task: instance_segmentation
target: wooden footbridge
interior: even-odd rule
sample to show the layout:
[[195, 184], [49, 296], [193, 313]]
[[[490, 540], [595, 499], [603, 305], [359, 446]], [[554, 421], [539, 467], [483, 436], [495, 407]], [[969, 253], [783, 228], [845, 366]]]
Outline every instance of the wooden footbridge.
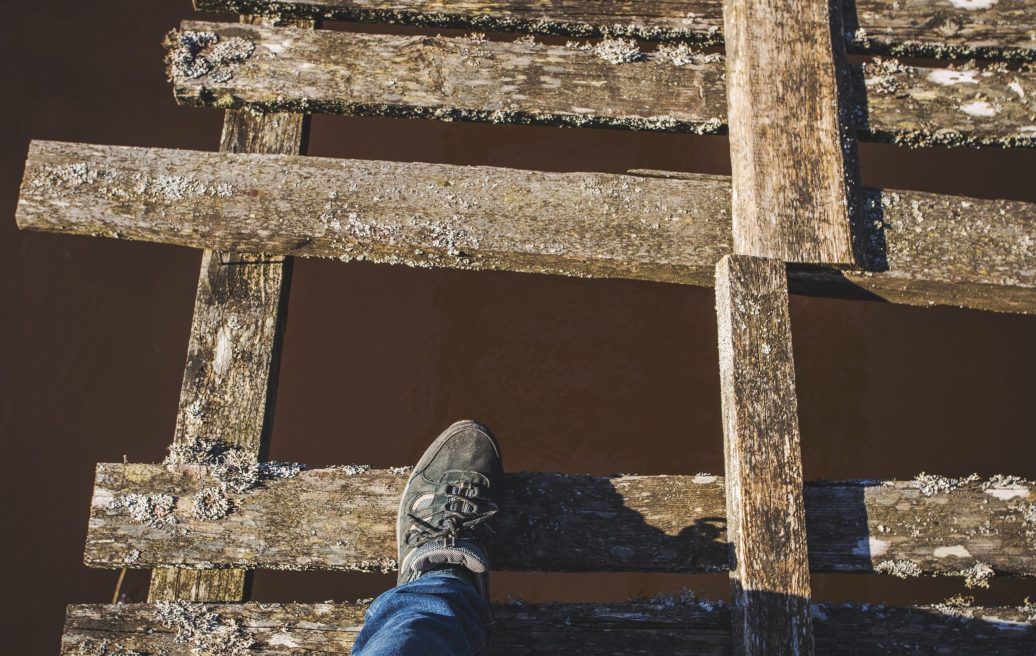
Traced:
[[[243, 13], [241, 24], [188, 22], [168, 37], [169, 75], [179, 102], [228, 109], [219, 153], [37, 142], [30, 149], [17, 216], [21, 228], [177, 244], [205, 249], [173, 446], [166, 464], [98, 464], [85, 554], [91, 567], [154, 569], [148, 604], [70, 605], [62, 651], [67, 655], [348, 653], [366, 604], [243, 604], [248, 569], [391, 570], [395, 567], [393, 522], [406, 471], [342, 467], [312, 470], [262, 460], [274, 394], [292, 256], [639, 279], [716, 287], [727, 475], [587, 477], [539, 473], [509, 474], [497, 568], [513, 570], [731, 572], [733, 595], [729, 605], [677, 598], [613, 604], [499, 605], [495, 653], [669, 654], [1034, 654], [1036, 609], [945, 605], [911, 608], [810, 603], [810, 571], [964, 577], [969, 585], [986, 585], [990, 577], [1036, 575], [1036, 487], [1015, 477], [802, 483], [787, 292], [1036, 314], [1036, 204], [860, 187], [856, 138], [910, 145], [1013, 147], [1036, 146], [1036, 0], [761, 0], [417, 2], [413, 0], [195, 0], [198, 8]], [[681, 132], [730, 134], [733, 177], [637, 170], [614, 175], [302, 157], [308, 115], [315, 112]], [[323, 18], [490, 30], [461, 37], [388, 35], [315, 29]], [[921, 68], [887, 56], [956, 59]]]

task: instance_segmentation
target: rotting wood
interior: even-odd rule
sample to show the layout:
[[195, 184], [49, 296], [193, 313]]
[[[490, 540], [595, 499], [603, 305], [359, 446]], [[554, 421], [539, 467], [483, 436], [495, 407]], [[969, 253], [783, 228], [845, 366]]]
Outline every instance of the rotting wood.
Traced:
[[[175, 432], [174, 442], [188, 442], [203, 437], [238, 446], [259, 457], [269, 436], [275, 400], [278, 360], [290, 286], [291, 260], [258, 253], [225, 252], [206, 250], [203, 254]], [[242, 111], [227, 111], [219, 150], [224, 153], [299, 154], [304, 146], [306, 118], [299, 114], [276, 113], [258, 116]], [[160, 570], [153, 571], [148, 600], [243, 601], [247, 587], [245, 570], [200, 571]], [[242, 23], [263, 25], [280, 23], [259, 17], [241, 16]], [[314, 28], [315, 21], [303, 18], [290, 23], [298, 28]]]
[[[288, 16], [322, 17], [339, 20], [471, 28], [588, 37], [611, 35], [656, 40], [680, 40], [709, 45], [720, 45], [723, 35], [722, 0], [696, 0], [620, 2], [486, 2], [475, 0], [431, 4], [417, 0], [195, 0], [195, 8], [221, 12], [270, 13]], [[1036, 41], [1030, 28], [1036, 21], [1036, 2], [1025, 0], [1006, 2], [967, 0], [948, 2], [940, 0], [845, 0], [846, 43], [851, 51], [916, 57], [1036, 59]]]
[[[673, 64], [673, 50], [650, 53], [628, 63], [610, 63], [593, 48], [492, 41], [470, 37], [404, 36], [299, 30], [186, 21], [167, 41], [171, 57], [170, 74], [178, 101], [190, 104], [266, 111], [290, 111], [611, 128], [722, 134], [726, 125], [727, 106], [723, 59], [689, 52], [677, 57], [684, 65]], [[868, 68], [867, 78], [858, 83], [851, 102], [862, 138], [913, 144], [1036, 146], [1036, 72], [989, 68], [972, 76], [973, 82], [949, 84], [947, 75], [897, 64]], [[609, 57], [637, 58], [634, 51], [609, 53]], [[235, 47], [213, 54], [228, 43]]]
[[[201, 490], [219, 484], [205, 468], [134, 464], [99, 464], [97, 471], [85, 557], [87, 564], [100, 567], [239, 567], [253, 569], [313, 569], [387, 571], [394, 567], [397, 503], [407, 476], [390, 471], [348, 467], [305, 471], [290, 478], [270, 480], [245, 493], [227, 492], [234, 510], [218, 521], [200, 520], [192, 514], [193, 499]], [[493, 556], [498, 569], [569, 571], [617, 570], [706, 572], [727, 570], [728, 558], [723, 478], [709, 475], [602, 477], [530, 473], [509, 475], [500, 515], [502, 537]], [[1034, 484], [999, 476], [989, 481], [950, 481], [938, 486], [922, 482], [807, 483], [805, 497], [811, 568], [815, 571], [871, 572], [888, 570], [894, 563], [911, 563], [910, 570], [923, 575], [962, 575], [962, 571], [983, 563], [1002, 575], [1036, 575], [1036, 525], [1026, 518], [1036, 500]], [[135, 517], [123, 502], [133, 496], [175, 498], [175, 524], [154, 524]], [[593, 534], [592, 542], [578, 539]]]
[[726, 47], [726, 81], [732, 177], [732, 229], [734, 253], [798, 262], [851, 264], [855, 262], [850, 227], [858, 176], [854, 137], [846, 96], [848, 84], [844, 47], [838, 29], [842, 21], [836, 5], [828, 0], [725, 0], [724, 7]]
[[[497, 269], [582, 276], [629, 278], [712, 286], [716, 262], [730, 251], [730, 178], [686, 173], [640, 172], [636, 175], [537, 172], [498, 168], [274, 156], [232, 155], [170, 150], [32, 142], [16, 216], [21, 228], [178, 244], [193, 247], [473, 269]], [[1032, 266], [1036, 229], [1036, 204], [865, 188], [859, 214], [869, 266], [844, 273], [822, 268], [799, 268], [790, 273], [793, 292], [883, 300], [921, 305], [941, 304], [1010, 312], [1036, 313], [1036, 270]]]
[[743, 656], [780, 654], [811, 656], [814, 652], [806, 523], [786, 266], [783, 261], [739, 255], [728, 255], [716, 267], [716, 301], [725, 461], [726, 508], [728, 539], [731, 545], [732, 631], [734, 653]]
[[[61, 653], [67, 656], [104, 656], [131, 651], [172, 656], [189, 656], [192, 647], [205, 648], [205, 637], [176, 643], [179, 625], [174, 618], [207, 617], [210, 625], [251, 645], [244, 653], [260, 655], [311, 653], [348, 655], [362, 624], [367, 602], [330, 604], [256, 604], [172, 607], [138, 604], [102, 605], [73, 605], [68, 608]], [[523, 654], [648, 655], [663, 653], [675, 656], [731, 655], [729, 608], [689, 597], [678, 598], [661, 597], [624, 603], [598, 604], [497, 604], [493, 609], [495, 622], [491, 653], [513, 655]], [[1031, 609], [932, 606], [908, 607], [819, 603], [813, 606], [818, 654], [845, 656], [874, 656], [900, 653], [937, 654], [950, 644], [959, 656], [1030, 656], [1036, 628]]]

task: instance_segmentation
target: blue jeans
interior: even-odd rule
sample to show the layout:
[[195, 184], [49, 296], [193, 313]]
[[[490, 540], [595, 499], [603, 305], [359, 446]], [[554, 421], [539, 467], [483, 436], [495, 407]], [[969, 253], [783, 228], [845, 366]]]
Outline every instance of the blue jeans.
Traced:
[[488, 629], [491, 622], [490, 609], [471, 583], [461, 574], [451, 569], [430, 571], [415, 580], [389, 590], [378, 597], [365, 613], [365, 623], [353, 646], [352, 656], [477, 656], [485, 653]]

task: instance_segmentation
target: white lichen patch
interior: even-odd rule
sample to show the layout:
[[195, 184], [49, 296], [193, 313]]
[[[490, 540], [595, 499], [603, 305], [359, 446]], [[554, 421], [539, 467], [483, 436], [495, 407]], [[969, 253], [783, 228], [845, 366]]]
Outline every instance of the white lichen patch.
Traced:
[[719, 53], [705, 53], [685, 43], [677, 44], [661, 44], [655, 52], [651, 54], [651, 60], [665, 62], [678, 66], [699, 65], [719, 62], [724, 60], [724, 56]]
[[1025, 100], [1027, 96], [1025, 91], [1017, 79], [1016, 79], [1008, 84], [1008, 88], [1017, 95], [1018, 95], [1020, 99]]
[[934, 550], [933, 555], [937, 558], [957, 557], [964, 558], [971, 558], [971, 553], [962, 545], [939, 547]]
[[174, 79], [196, 79], [207, 76], [211, 82], [224, 83], [231, 79], [237, 67], [255, 52], [255, 44], [248, 39], [239, 37], [223, 39], [215, 33], [194, 31], [173, 32], [169, 38], [172, 48], [168, 58], [171, 75]]
[[620, 64], [636, 62], [644, 58], [637, 42], [631, 39], [619, 38], [609, 38], [601, 41], [594, 48], [594, 53], [600, 58], [613, 64]]
[[932, 69], [927, 76], [928, 81], [937, 84], [946, 86], [960, 84], [978, 84], [977, 76], [979, 71], [975, 70], [934, 69]]
[[175, 515], [176, 497], [167, 494], [145, 495], [134, 493], [130, 493], [112, 500], [108, 506], [109, 510], [127, 509], [129, 515], [134, 521], [158, 528], [170, 526], [178, 523]]
[[192, 508], [192, 514], [195, 518], [203, 520], [216, 520], [221, 519], [231, 512], [232, 508], [231, 502], [221, 487], [207, 487], [199, 491], [195, 497]]
[[875, 571], [881, 573], [891, 575], [895, 577], [903, 579], [920, 577], [923, 573], [921, 569], [915, 562], [908, 560], [886, 560], [875, 566]]
[[902, 88], [901, 76], [909, 70], [896, 59], [879, 57], [870, 62], [864, 64], [863, 68], [865, 75], [865, 85], [870, 91], [880, 94], [894, 94]]
[[917, 489], [925, 496], [932, 496], [936, 494], [947, 493], [959, 488], [967, 484], [980, 480], [980, 478], [976, 473], [964, 478], [950, 478], [921, 472], [913, 481]]
[[75, 650], [71, 652], [72, 656], [147, 656], [147, 653], [129, 649], [119, 643], [114, 643], [107, 639], [97, 640], [90, 638], [86, 638], [75, 646]]
[[100, 179], [111, 177], [111, 172], [95, 168], [84, 162], [72, 163], [74, 164], [56, 165], [44, 165], [34, 170], [28, 184], [28, 188], [33, 191], [61, 188], [66, 189], [75, 189], [85, 185], [96, 184]]
[[695, 606], [708, 613], [712, 612], [718, 608], [722, 608], [725, 604], [722, 600], [708, 600], [698, 597], [696, 593], [685, 587], [671, 595], [669, 594], [659, 593], [647, 598], [632, 598], [628, 601], [635, 602], [645, 602], [657, 606], [668, 608], [680, 605], [687, 606]]
[[994, 570], [988, 565], [984, 563], [978, 562], [972, 567], [960, 571], [958, 574], [964, 577], [966, 587], [971, 588], [989, 588], [989, 581], [995, 574]]
[[389, 470], [392, 473], [396, 475], [407, 475], [413, 470], [413, 466], [404, 466], [400, 467], [390, 467]]
[[976, 100], [963, 104], [958, 108], [964, 113], [977, 118], [988, 118], [993, 117], [1000, 113], [1000, 108], [994, 104], [984, 100]]
[[162, 174], [154, 176], [144, 173], [139, 173], [132, 176], [134, 183], [134, 192], [139, 196], [161, 200], [178, 201], [201, 197], [226, 198], [232, 196], [234, 190], [232, 186], [226, 183], [218, 183], [214, 184], [202, 182], [192, 176]]
[[999, 0], [949, 0], [950, 3], [954, 8], [972, 11], [976, 10], [987, 9], [997, 4]]
[[255, 646], [255, 641], [247, 635], [236, 620], [226, 620], [202, 604], [178, 601], [176, 602], [158, 602], [157, 607], [157, 618], [168, 627], [176, 630], [175, 643], [188, 645], [192, 654], [200, 656], [249, 656]]
[[698, 473], [693, 476], [692, 482], [696, 484], [710, 484], [714, 483], [718, 480], [718, 476], [713, 474], [705, 473]]
[[362, 474], [372, 469], [370, 465], [356, 465], [350, 464], [348, 465], [338, 465], [330, 467], [330, 469], [341, 471], [350, 476]]
[[[175, 465], [214, 464], [227, 448], [225, 444], [217, 440], [212, 440], [196, 437], [190, 440], [177, 440], [168, 449], [168, 453], [163, 461], [164, 465]], [[188, 409], [190, 413], [202, 413], [201, 408], [193, 405]]]
[[245, 492], [258, 486], [261, 479], [259, 462], [255, 454], [239, 449], [231, 449], [226, 451], [212, 467], [210, 474], [219, 482], [224, 490], [229, 490], [240, 493]]

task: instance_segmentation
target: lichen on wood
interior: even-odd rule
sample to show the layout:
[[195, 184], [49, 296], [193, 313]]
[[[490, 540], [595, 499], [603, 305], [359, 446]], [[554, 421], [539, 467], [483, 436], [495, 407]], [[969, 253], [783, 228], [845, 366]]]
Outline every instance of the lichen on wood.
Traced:
[[[135, 551], [132, 567], [237, 567], [253, 569], [323, 569], [357, 571], [389, 571], [395, 566], [395, 520], [407, 470], [375, 470], [353, 466], [303, 471], [294, 477], [266, 481], [262, 486], [233, 496], [234, 511], [216, 522], [193, 517], [189, 501], [213, 482], [195, 466], [104, 464], [98, 466], [85, 557], [89, 565], [121, 568]], [[642, 476], [596, 477], [541, 473], [508, 475], [500, 516], [502, 538], [493, 559], [499, 569], [565, 571], [722, 571], [730, 567], [722, 476]], [[1036, 526], [1026, 518], [1036, 498], [1036, 487], [1008, 496], [977, 481], [926, 497], [913, 482], [876, 482], [807, 483], [804, 490], [810, 567], [811, 571], [874, 572], [884, 561], [912, 561], [920, 574], [953, 576], [982, 562], [1000, 575], [1036, 575], [1036, 554], [1030, 533]], [[176, 527], [154, 527], [134, 520], [123, 506], [110, 507], [110, 500], [131, 494], [174, 496], [183, 500], [176, 509]], [[599, 537], [570, 549], [561, 547], [589, 533]]]
[[[169, 71], [177, 98], [184, 103], [267, 112], [283, 111], [571, 126], [718, 134], [726, 131], [727, 109], [723, 59], [705, 56], [695, 59], [669, 48], [644, 55], [631, 40], [609, 39], [588, 48], [490, 41], [469, 37], [402, 36], [239, 26], [187, 22], [182, 33], [211, 33], [226, 39], [246, 39], [255, 45], [256, 53], [237, 64], [232, 79], [182, 73], [172, 64]], [[985, 67], [976, 79], [976, 86], [943, 85], [931, 80], [930, 69], [902, 66], [892, 71], [886, 66], [853, 69], [852, 117], [862, 138], [915, 145], [1036, 146], [1036, 130], [1032, 117], [1034, 72]], [[975, 102], [988, 102], [994, 113], [968, 110]]]
[[[88, 235], [99, 234], [203, 248], [247, 248], [254, 252], [476, 270], [492, 269], [591, 277], [614, 277], [712, 286], [715, 262], [731, 251], [730, 180], [726, 177], [675, 172], [638, 172], [628, 175], [541, 172], [488, 167], [223, 154], [44, 142], [32, 142], [16, 217], [21, 228]], [[859, 216], [868, 263], [856, 269], [792, 268], [789, 272], [792, 292], [928, 305], [941, 304], [1011, 312], [1036, 313], [1036, 225], [1034, 204], [907, 191], [864, 189]], [[233, 328], [232, 318], [276, 310], [269, 296], [256, 295], [253, 302], [236, 304], [225, 313], [196, 312], [196, 319], [217, 326], [194, 344], [186, 380], [191, 384], [248, 396], [233, 406], [215, 392], [182, 404], [177, 427], [184, 439], [254, 435], [262, 424], [259, 396], [266, 391], [247, 374], [268, 369], [269, 351], [257, 351], [274, 323], [258, 322], [264, 331], [242, 330], [252, 319]], [[230, 185], [231, 196], [203, 196], [186, 203], [136, 194], [133, 175], [155, 176], [186, 170], [207, 187]], [[206, 285], [223, 296], [233, 280], [266, 288], [279, 265], [221, 267], [218, 257], [207, 268]], [[35, 184], [58, 168], [81, 163], [89, 170], [104, 168], [115, 176], [56, 190]], [[219, 351], [230, 358], [215, 359], [220, 334], [227, 334]]]
[[[417, 0], [195, 0], [196, 8], [221, 12], [250, 13], [381, 23], [398, 23], [439, 27], [463, 27], [494, 31], [517, 31], [538, 34], [588, 37], [611, 36], [717, 45], [723, 40], [722, 0], [694, 0], [591, 3], [567, 2], [498, 2], [489, 4], [473, 0], [431, 4]], [[912, 57], [1036, 60], [1036, 41], [1030, 27], [1036, 23], [1036, 4], [1030, 0], [1015, 0], [1000, 2], [961, 0], [846, 0], [845, 38], [850, 51]]]
[[[518, 654], [610, 656], [638, 656], [663, 653], [675, 656], [732, 656], [730, 607], [669, 599], [647, 600], [618, 603], [547, 604], [507, 603], [493, 605], [494, 627], [490, 654]], [[362, 625], [368, 602], [333, 604], [227, 604], [190, 607], [182, 620], [167, 607], [139, 604], [69, 606], [62, 643], [63, 656], [81, 656], [80, 646], [107, 640], [142, 653], [193, 656], [191, 639], [177, 643], [181, 623], [193, 628], [195, 618], [212, 612], [221, 626], [234, 626], [239, 644], [251, 643], [246, 653], [269, 655], [306, 653], [347, 656]], [[1036, 636], [1036, 623], [1024, 608], [970, 606], [966, 612], [943, 605], [913, 607], [820, 603], [812, 605], [818, 654], [834, 656], [874, 656], [903, 653], [941, 653], [948, 644], [958, 656], [1031, 656], [1031, 645]], [[85, 652], [91, 656], [115, 656], [102, 653]], [[167, 623], [160, 618], [172, 616], [173, 621]]]

